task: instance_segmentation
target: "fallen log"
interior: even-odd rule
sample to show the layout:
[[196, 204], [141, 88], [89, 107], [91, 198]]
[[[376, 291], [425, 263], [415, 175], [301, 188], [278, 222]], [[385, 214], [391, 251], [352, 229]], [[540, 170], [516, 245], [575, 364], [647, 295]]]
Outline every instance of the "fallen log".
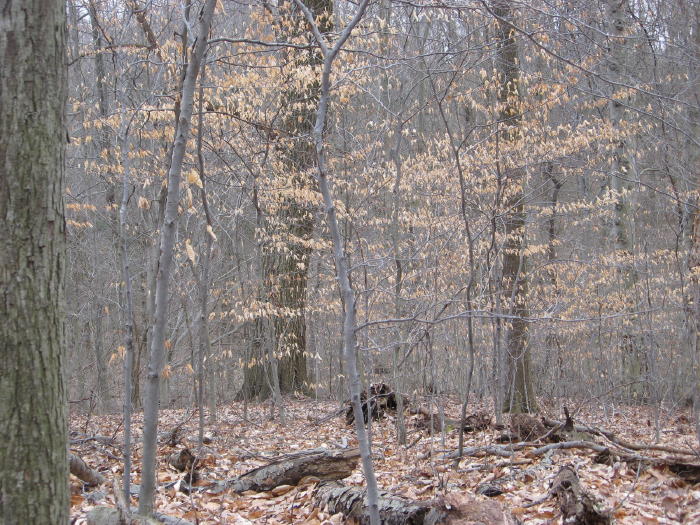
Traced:
[[[378, 501], [380, 517], [382, 525], [422, 525], [482, 523], [493, 525], [514, 525], [518, 522], [496, 502], [480, 500], [472, 496], [454, 493], [438, 499], [427, 501], [414, 501], [382, 491]], [[344, 517], [362, 525], [370, 524], [368, 509], [365, 504], [366, 498], [366, 490], [359, 487], [348, 487], [337, 481], [320, 483], [314, 491], [313, 499], [316, 506], [325, 509], [331, 513], [342, 513]]]
[[126, 524], [135, 525], [194, 525], [193, 523], [183, 518], [175, 517], [155, 512], [153, 518], [137, 515], [135, 506], [131, 510], [131, 516], [128, 521], [122, 521], [119, 509], [109, 506], [96, 506], [88, 512], [86, 517], [87, 525], [122, 525]]
[[663, 457], [659, 458], [614, 451], [604, 448], [594, 457], [594, 462], [602, 464], [612, 465], [617, 462], [624, 462], [629, 464], [634, 468], [643, 469], [649, 467], [666, 468], [677, 476], [691, 484], [700, 483], [700, 464], [689, 462], [686, 458], [672, 457]]
[[[697, 451], [691, 448], [685, 449], [663, 445], [636, 443], [630, 442], [616, 436], [614, 433], [602, 428], [595, 427], [584, 425], [574, 425], [574, 431], [597, 435], [603, 437], [616, 445], [626, 449], [639, 451], [644, 450], [649, 450], [669, 453], [683, 455], [697, 456]], [[548, 419], [543, 419], [544, 424], [550, 427], [562, 425], [560, 422]]]
[[[366, 505], [366, 490], [358, 487], [348, 487], [338, 481], [320, 483], [315, 490], [313, 495], [314, 503], [317, 507], [327, 509], [330, 514], [342, 513], [348, 519], [354, 519], [361, 525], [370, 524], [368, 509]], [[401, 525], [405, 524], [416, 525], [423, 524], [426, 516], [433, 508], [428, 502], [415, 502], [407, 499], [381, 492], [378, 502], [381, 523], [385, 525]]]
[[563, 516], [563, 523], [570, 525], [607, 525], [612, 522], [609, 513], [599, 510], [600, 505], [595, 498], [585, 491], [581, 486], [578, 476], [572, 467], [566, 466], [561, 468], [551, 484], [550, 493], [556, 498]]
[[105, 477], [97, 471], [91, 468], [78, 456], [72, 453], [69, 453], [69, 461], [70, 473], [74, 475], [84, 482], [88, 486], [94, 487], [103, 483], [106, 481]]
[[249, 490], [260, 492], [268, 491], [280, 485], [295, 485], [302, 479], [310, 476], [322, 481], [342, 479], [351, 475], [353, 471], [357, 466], [360, 454], [357, 448], [350, 449], [330, 450], [323, 448], [318, 448], [304, 451], [279, 458], [266, 465], [259, 467], [225, 482], [215, 484], [208, 489], [217, 492], [229, 489], [239, 493]]

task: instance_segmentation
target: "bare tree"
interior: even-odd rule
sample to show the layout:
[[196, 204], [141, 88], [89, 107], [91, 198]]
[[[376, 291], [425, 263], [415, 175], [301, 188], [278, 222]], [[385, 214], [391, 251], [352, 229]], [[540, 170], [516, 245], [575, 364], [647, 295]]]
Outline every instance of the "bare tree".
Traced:
[[165, 333], [169, 301], [168, 289], [175, 237], [177, 227], [182, 165], [190, 129], [196, 84], [202, 58], [205, 52], [216, 0], [207, 0], [200, 10], [198, 17], [198, 32], [194, 39], [194, 47], [186, 71], [182, 87], [180, 111], [176, 135], [172, 150], [172, 158], [168, 175], [167, 197], [163, 224], [160, 236], [160, 252], [155, 292], [155, 312], [148, 366], [148, 375], [146, 385], [146, 400], [144, 404], [143, 460], [139, 505], [139, 513], [143, 515], [151, 515], [153, 510], [157, 443], [158, 412], [160, 397], [160, 379], [163, 368], [165, 349]]
[[323, 137], [330, 97], [331, 84], [330, 79], [333, 62], [354, 28], [361, 20], [370, 0], [363, 0], [353, 18], [345, 27], [334, 45], [330, 48], [315, 22], [313, 13], [299, 0], [295, 0], [311, 25], [317, 42], [323, 54], [323, 66], [321, 78], [320, 93], [315, 122], [312, 132], [315, 147], [319, 187], [322, 194], [333, 246], [338, 283], [344, 304], [343, 341], [343, 350], [344, 362], [349, 378], [349, 385], [357, 435], [360, 446], [363, 469], [367, 486], [367, 505], [372, 525], [379, 525], [378, 490], [371, 457], [371, 448], [365, 427], [361, 401], [361, 385], [357, 369], [356, 302], [355, 295], [350, 280], [350, 274], [344, 244], [340, 233], [333, 196], [328, 179], [329, 173], [326, 161]]

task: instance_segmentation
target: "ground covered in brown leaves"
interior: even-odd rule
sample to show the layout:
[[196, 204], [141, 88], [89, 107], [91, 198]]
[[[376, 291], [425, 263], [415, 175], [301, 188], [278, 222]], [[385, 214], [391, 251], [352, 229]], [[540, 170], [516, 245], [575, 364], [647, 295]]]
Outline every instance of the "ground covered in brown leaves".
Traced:
[[[423, 500], [454, 493], [473, 493], [486, 483], [504, 492], [495, 498], [526, 524], [562, 523], [555, 500], [547, 497], [550, 482], [562, 466], [570, 465], [578, 472], [582, 485], [602, 503], [619, 524], [700, 523], [700, 485], [689, 484], [664, 468], [635, 468], [626, 463], [604, 465], [593, 463], [593, 450], [553, 450], [539, 457], [529, 457], [527, 448], [508, 458], [492, 456], [466, 457], [457, 466], [446, 455], [457, 448], [458, 432], [448, 426], [444, 432], [415, 429], [412, 421], [419, 416], [408, 416], [408, 445], [396, 446], [394, 419], [390, 416], [371, 424], [376, 473], [380, 487], [400, 496]], [[294, 523], [343, 523], [342, 517], [314, 507], [311, 498], [315, 483], [311, 478], [296, 486], [282, 486], [270, 492], [238, 494], [228, 491], [214, 495], [204, 488], [212, 482], [230, 479], [265, 464], [278, 455], [319, 447], [342, 448], [357, 446], [352, 426], [347, 425], [337, 403], [286, 399], [286, 422], [269, 421], [269, 405], [251, 405], [245, 418], [242, 404], [220, 407], [215, 424], [206, 426], [206, 434], [212, 438], [203, 451], [198, 489], [188, 494], [180, 490], [184, 475], [168, 465], [167, 456], [185, 447], [196, 450], [197, 416], [186, 410], [165, 410], [161, 412], [158, 478], [160, 484], [155, 505], [159, 512], [201, 524]], [[85, 514], [96, 505], [114, 505], [111, 480], [121, 476], [121, 419], [117, 416], [73, 416], [71, 420], [72, 450], [110, 480], [97, 488], [88, 488], [71, 475], [73, 524], [86, 524]], [[573, 415], [577, 424], [601, 426], [624, 439], [640, 443], [652, 443], [651, 412], [639, 407], [608, 408], [590, 407]], [[698, 451], [687, 412], [662, 413], [661, 444]], [[502, 431], [491, 429], [465, 434], [465, 447], [492, 445]], [[139, 484], [141, 421], [138, 414], [134, 422], [134, 484]], [[184, 421], [176, 446], [166, 443], [166, 434]], [[359, 466], [344, 483], [362, 485], [363, 477]], [[446, 400], [445, 411], [449, 417], [458, 418], [459, 406]], [[660, 457], [664, 454], [644, 451], [644, 455]], [[471, 412], [486, 407], [473, 405]]]

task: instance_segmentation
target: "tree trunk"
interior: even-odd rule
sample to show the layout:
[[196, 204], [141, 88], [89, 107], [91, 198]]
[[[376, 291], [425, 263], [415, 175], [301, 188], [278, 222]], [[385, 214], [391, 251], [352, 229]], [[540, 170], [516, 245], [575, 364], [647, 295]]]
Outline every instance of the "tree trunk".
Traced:
[[[98, 407], [101, 413], [112, 413], [112, 406], [108, 380], [108, 369], [103, 348], [103, 341], [102, 324], [104, 315], [102, 298], [99, 294], [95, 299], [94, 335], [93, 346], [96, 364], [98, 401]], [[119, 246], [118, 239], [115, 235], [118, 219], [116, 215], [117, 209], [115, 205], [115, 192], [116, 184], [109, 172], [110, 168], [114, 161], [110, 147], [108, 126], [104, 126], [99, 131], [95, 154], [97, 159], [104, 159], [104, 165], [99, 167], [101, 177], [105, 179], [106, 185], [105, 198], [109, 213], [109, 222], [107, 235], [114, 236], [115, 252], [119, 253]], [[106, 76], [103, 51], [103, 41], [99, 26], [98, 15], [94, 1], [88, 2], [88, 10], [92, 37], [95, 50], [94, 62], [95, 66], [95, 84], [98, 101], [99, 117], [105, 121], [108, 117], [108, 98], [105, 84]], [[97, 232], [93, 229], [93, 236], [104, 235], [104, 231]], [[98, 256], [95, 252], [95, 262], [96, 267]]]
[[320, 93], [312, 135], [314, 142], [318, 179], [333, 247], [333, 252], [339, 290], [343, 299], [344, 309], [343, 332], [343, 354], [345, 369], [349, 379], [350, 395], [355, 417], [355, 425], [367, 488], [366, 499], [371, 525], [379, 525], [378, 490], [371, 454], [371, 446], [362, 416], [361, 387], [357, 366], [356, 298], [350, 279], [350, 271], [344, 244], [340, 233], [334, 201], [328, 177], [324, 145], [324, 131], [330, 99], [330, 79], [333, 61], [352, 31], [364, 14], [369, 0], [363, 0], [351, 22], [346, 26], [333, 47], [329, 48], [315, 21], [314, 14], [299, 0], [295, 0], [312, 27], [315, 38], [323, 54], [323, 66], [320, 85]]
[[193, 110], [194, 92], [202, 58], [205, 51], [216, 0], [207, 0], [199, 14], [198, 33], [195, 40], [194, 49], [187, 68], [182, 88], [182, 100], [176, 135], [172, 150], [172, 158], [168, 175], [167, 197], [163, 224], [160, 236], [160, 252], [155, 293], [155, 312], [150, 351], [146, 384], [146, 399], [144, 405], [143, 454], [142, 477], [139, 501], [139, 513], [148, 516], [152, 514], [156, 478], [155, 477], [160, 380], [165, 354], [165, 335], [168, 307], [168, 287], [177, 225], [182, 165], [190, 129], [190, 122]]
[[[124, 387], [123, 400], [124, 438], [123, 454], [124, 458], [123, 479], [123, 489], [127, 502], [130, 498], [132, 433], [131, 429], [133, 405], [132, 392], [132, 386], [135, 352], [134, 337], [134, 311], [132, 283], [128, 255], [127, 218], [129, 194], [129, 180], [130, 164], [128, 155], [125, 155], [123, 163], [122, 188], [122, 194], [119, 212], [119, 229], [122, 278], [124, 283], [124, 295], [123, 299], [125, 314], [124, 336], [125, 352], [123, 369]], [[126, 131], [122, 136], [122, 151], [128, 152], [128, 142]]]
[[4, 3], [0, 33], [0, 54], [2, 65], [0, 80], [0, 181], [0, 298], [0, 427], [0, 522], [10, 525], [29, 524], [68, 524], [68, 479], [66, 409], [66, 393], [63, 380], [63, 350], [64, 346], [63, 293], [65, 226], [62, 195], [66, 136], [64, 111], [67, 91], [65, 56], [65, 1], [9, 0]]
[[[693, 372], [693, 404], [695, 415], [695, 427], [698, 444], [700, 444], [700, 358], [698, 354], [700, 348], [700, 214], [697, 207], [693, 213], [692, 244], [689, 260], [689, 268], [693, 285], [694, 321], [691, 325], [691, 336]], [[690, 105], [689, 115], [693, 133], [690, 134], [694, 139], [689, 141], [688, 147], [690, 171], [695, 170], [697, 178], [695, 185], [696, 196], [695, 200], [696, 206], [700, 201], [698, 197], [700, 193], [700, 147], [697, 143], [700, 136], [700, 75], [696, 70], [696, 77], [694, 83], [693, 98]], [[700, 6], [696, 6], [694, 13], [695, 17], [693, 30], [694, 36], [694, 56], [696, 60], [700, 59]]]
[[[638, 277], [633, 264], [634, 241], [634, 222], [628, 193], [632, 187], [630, 180], [636, 178], [632, 171], [633, 164], [630, 158], [628, 145], [624, 139], [619, 138], [615, 140], [609, 186], [615, 193], [615, 214], [613, 224], [613, 237], [620, 263], [620, 292], [628, 310], [633, 310], [635, 302], [633, 294]], [[606, 5], [607, 27], [611, 36], [609, 44], [608, 70], [612, 81], [628, 82], [628, 34], [630, 22], [627, 12], [627, 0], [608, 0]], [[631, 398], [639, 402], [644, 395], [643, 378], [644, 359], [640, 345], [640, 339], [629, 327], [621, 326], [619, 338], [619, 349], [622, 354], [622, 360]], [[608, 107], [611, 124], [619, 133], [623, 133], [625, 112], [623, 103], [614, 92], [616, 88], [612, 86]]]
[[[523, 319], [528, 315], [526, 300], [527, 294], [527, 283], [525, 275], [526, 258], [524, 254], [525, 230], [525, 214], [523, 200], [524, 171], [507, 159], [499, 159], [499, 170], [503, 169], [507, 216], [505, 220], [505, 242], [503, 260], [503, 276], [504, 302], [512, 316], [506, 336], [506, 346], [508, 370], [504, 411], [518, 412], [536, 412], [537, 406], [531, 377], [527, 322]], [[497, 56], [499, 83], [498, 99], [500, 104], [499, 123], [502, 128], [501, 136], [507, 147], [520, 141], [521, 99], [519, 88], [520, 75], [518, 63], [518, 50], [513, 26], [514, 12], [510, 0], [493, 0], [493, 10], [497, 18], [498, 49]]]
[[[289, 89], [282, 95], [286, 107], [282, 125], [285, 137], [277, 145], [286, 169], [291, 175], [288, 181], [295, 195], [282, 197], [271, 217], [263, 221], [266, 239], [284, 238], [285, 246], [280, 250], [270, 242], [265, 242], [263, 248], [263, 284], [266, 297], [276, 311], [271, 324], [272, 347], [276, 355], [280, 392], [285, 393], [311, 393], [306, 354], [306, 294], [311, 251], [309, 247], [314, 227], [314, 206], [298, 194], [313, 192], [315, 185], [308, 171], [313, 167], [315, 158], [313, 143], [310, 137], [314, 122], [314, 108], [319, 96], [319, 80], [317, 74], [312, 74], [303, 86]], [[279, 36], [281, 40], [310, 33], [310, 29], [302, 14], [295, 9], [293, 1], [286, 0], [280, 4], [286, 28], [290, 28], [288, 34]], [[332, 30], [333, 0], [307, 0], [306, 5], [313, 12], [323, 35]], [[320, 67], [323, 58], [318, 50], [290, 50], [286, 56], [290, 67]], [[262, 398], [270, 395], [265, 374], [249, 368], [245, 377], [244, 392]]]

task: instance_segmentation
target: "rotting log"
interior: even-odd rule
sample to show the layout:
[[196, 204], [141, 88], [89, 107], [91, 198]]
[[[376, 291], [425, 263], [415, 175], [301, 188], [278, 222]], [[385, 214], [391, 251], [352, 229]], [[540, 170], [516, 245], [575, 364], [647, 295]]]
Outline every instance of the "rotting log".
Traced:
[[318, 448], [284, 456], [275, 460], [268, 464], [249, 471], [234, 479], [221, 483], [217, 483], [208, 489], [217, 492], [229, 489], [239, 493], [249, 490], [260, 492], [267, 491], [281, 485], [295, 485], [304, 478], [310, 476], [322, 481], [343, 479], [351, 475], [353, 471], [357, 466], [360, 455], [358, 448], [333, 450]]
[[70, 473], [76, 476], [88, 486], [94, 487], [100, 485], [106, 481], [105, 477], [97, 471], [91, 468], [85, 463], [83, 459], [73, 453], [69, 453], [69, 459]]
[[[356, 487], [348, 487], [337, 481], [320, 483], [315, 490], [313, 497], [315, 505], [321, 508], [325, 508], [331, 514], [342, 513], [346, 518], [356, 520], [361, 525], [370, 524], [369, 512], [366, 503], [366, 490]], [[423, 525], [426, 516], [432, 509], [430, 502], [418, 502], [381, 492], [378, 502], [380, 518], [383, 525]]]
[[563, 522], [569, 525], [607, 525], [611, 523], [610, 514], [599, 509], [600, 503], [582, 488], [577, 474], [572, 467], [563, 466], [552, 481], [550, 492], [557, 500], [563, 517]]
[[[491, 525], [514, 525], [518, 522], [496, 502], [478, 499], [474, 496], [454, 493], [438, 499], [426, 501], [415, 501], [381, 491], [378, 503], [380, 516], [382, 525], [422, 525], [484, 523]], [[314, 491], [313, 499], [315, 506], [326, 509], [330, 513], [342, 513], [346, 519], [350, 519], [362, 525], [369, 524], [368, 510], [365, 504], [366, 492], [363, 488], [345, 486], [340, 481], [320, 483]]]

